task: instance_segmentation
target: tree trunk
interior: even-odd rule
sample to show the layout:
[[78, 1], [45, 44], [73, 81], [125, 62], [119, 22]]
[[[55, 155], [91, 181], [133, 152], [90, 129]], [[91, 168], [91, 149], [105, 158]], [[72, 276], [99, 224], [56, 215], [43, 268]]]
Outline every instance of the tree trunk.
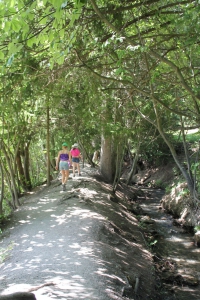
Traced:
[[95, 165], [96, 164], [94, 164], [90, 155], [84, 146], [84, 144], [79, 140], [81, 139], [77, 139], [78, 141], [79, 146], [80, 144], [82, 159], [81, 158], [82, 164], [83, 169], [84, 167], [84, 162], [86, 158], [88, 162], [93, 168]]
[[125, 147], [122, 147], [126, 144], [123, 145], [123, 143], [119, 146], [118, 144], [117, 151], [117, 159], [115, 161], [116, 166], [115, 169], [115, 176], [113, 184], [113, 191], [115, 192], [117, 188], [117, 186], [119, 182], [121, 174], [123, 162], [124, 161], [124, 157]]
[[131, 170], [128, 176], [126, 184], [129, 185], [132, 177], [135, 173], [136, 172], [136, 168], [139, 156], [140, 149], [140, 145], [141, 145], [139, 141], [139, 144], [138, 144], [134, 159], [133, 163], [132, 164]]
[[187, 183], [190, 194], [193, 198], [194, 200], [194, 204], [196, 207], [196, 202], [199, 201], [197, 197], [197, 193], [195, 189], [194, 188], [194, 184], [193, 180], [190, 176], [186, 169], [182, 166], [179, 160], [175, 150], [172, 144], [167, 138], [164, 132], [163, 131], [162, 126], [160, 122], [160, 119], [159, 114], [157, 108], [157, 103], [153, 99], [154, 108], [156, 116], [157, 128], [160, 134], [165, 142], [168, 146], [173, 157], [178, 167], [181, 172]]
[[15, 179], [13, 168], [11, 162], [11, 160], [8, 153], [7, 154], [7, 150], [6, 150], [4, 142], [2, 140], [1, 146], [3, 147], [1, 147], [6, 159], [6, 162], [8, 167], [10, 183], [11, 183], [10, 185], [11, 193], [13, 197], [13, 201], [15, 206], [19, 206], [20, 204], [19, 200], [18, 195]]
[[[181, 164], [181, 163], [179, 160], [175, 150], [172, 144], [167, 137], [163, 130], [160, 117], [161, 116], [160, 112], [158, 108], [158, 104], [157, 99], [154, 94], [154, 91], [152, 83], [150, 82], [151, 95], [154, 109], [155, 114], [156, 118], [156, 125], [154, 122], [152, 123], [158, 130], [163, 139], [169, 148], [172, 155], [178, 167], [186, 181], [190, 194], [193, 198], [193, 204], [196, 206], [199, 201], [195, 187], [193, 179], [190, 175], [191, 175], [190, 168], [188, 172], [187, 171]], [[150, 70], [149, 68], [148, 61], [146, 53], [145, 54], [145, 60], [149, 74], [150, 74]]]
[[50, 162], [52, 169], [53, 173], [55, 171], [56, 161], [56, 156], [57, 154], [55, 150], [55, 143], [54, 136], [52, 135], [50, 136], [52, 149], [50, 158]]
[[187, 146], [185, 135], [184, 129], [184, 125], [182, 116], [180, 117], [181, 121], [181, 130], [183, 141], [184, 150], [187, 163], [187, 167], [189, 176], [192, 182], [194, 182], [194, 181], [191, 169], [191, 165], [188, 151]]
[[111, 142], [111, 138], [109, 137], [105, 138], [102, 134], [101, 143], [101, 154], [100, 165], [100, 169], [101, 173], [105, 179], [109, 182], [112, 182], [113, 176], [112, 159], [112, 151], [111, 147], [112, 143]]
[[24, 171], [26, 183], [26, 186], [29, 191], [33, 188], [32, 187], [30, 175], [29, 168], [30, 164], [29, 155], [29, 148], [30, 142], [26, 142], [28, 143], [25, 143], [24, 150]]
[[49, 107], [47, 104], [47, 117], [46, 115], [47, 121], [47, 132], [46, 139], [47, 155], [47, 186], [50, 186], [51, 182], [50, 181], [50, 136], [49, 121]]
[[1, 189], [0, 194], [1, 192], [0, 197], [0, 215], [4, 214], [3, 213], [3, 206], [4, 190], [4, 176], [3, 169], [1, 161], [0, 162], [0, 166], [1, 182]]
[[24, 170], [21, 158], [20, 149], [18, 148], [16, 152], [16, 156], [15, 156], [17, 167], [18, 172], [20, 180], [20, 184], [25, 191], [27, 190], [26, 186], [26, 182], [25, 177]]

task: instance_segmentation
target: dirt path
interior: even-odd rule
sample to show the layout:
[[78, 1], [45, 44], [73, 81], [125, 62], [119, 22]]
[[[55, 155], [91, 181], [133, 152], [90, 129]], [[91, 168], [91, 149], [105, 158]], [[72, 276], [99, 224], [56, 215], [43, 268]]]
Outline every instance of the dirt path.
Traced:
[[[88, 166], [82, 169], [82, 177], [70, 178], [65, 192], [61, 191], [60, 181], [55, 179], [50, 187], [43, 186], [30, 195], [23, 198], [23, 204], [14, 214], [0, 239], [0, 250], [3, 250], [5, 259], [0, 263], [0, 296], [16, 292], [33, 292], [37, 300], [66, 299], [107, 300], [114, 299], [121, 300], [125, 299], [142, 300], [200, 300], [200, 266], [199, 259], [200, 249], [195, 247], [192, 236], [181, 228], [173, 226], [173, 218], [160, 209], [160, 203], [163, 191], [146, 189], [141, 194], [125, 197], [119, 191], [116, 198], [111, 194], [109, 185], [97, 180], [96, 171]], [[155, 242], [150, 252], [150, 241]]]
[[71, 178], [68, 182], [67, 191], [62, 192], [59, 180], [54, 181], [50, 187], [44, 187], [39, 191], [23, 199], [23, 204], [15, 213], [2, 236], [0, 247], [7, 250], [7, 258], [0, 264], [0, 295], [16, 292], [33, 292], [38, 300], [55, 299], [96, 299], [100, 300], [113, 299], [159, 299], [155, 290], [155, 273], [152, 256], [146, 246], [143, 235], [138, 226], [138, 220], [127, 209], [126, 205], [121, 201], [112, 198], [102, 184], [91, 178], [95, 170], [87, 167], [82, 170], [82, 177]]

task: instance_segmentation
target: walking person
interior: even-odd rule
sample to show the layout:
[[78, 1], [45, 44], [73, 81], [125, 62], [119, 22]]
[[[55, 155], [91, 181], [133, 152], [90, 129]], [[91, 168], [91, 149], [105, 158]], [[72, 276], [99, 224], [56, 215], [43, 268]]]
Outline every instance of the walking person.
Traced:
[[66, 189], [66, 184], [68, 180], [69, 176], [69, 162], [71, 165], [71, 154], [69, 150], [68, 151], [68, 147], [67, 143], [63, 143], [62, 146], [62, 150], [59, 151], [58, 154], [56, 162], [56, 170], [60, 169], [62, 176], [61, 182], [62, 180], [62, 188], [64, 192]]
[[72, 158], [73, 175], [74, 178], [75, 176], [75, 172], [77, 167], [78, 175], [81, 176], [80, 169], [80, 163], [79, 165], [80, 161], [81, 155], [79, 148], [78, 150], [78, 145], [76, 142], [73, 146], [72, 144], [72, 149], [70, 151]]

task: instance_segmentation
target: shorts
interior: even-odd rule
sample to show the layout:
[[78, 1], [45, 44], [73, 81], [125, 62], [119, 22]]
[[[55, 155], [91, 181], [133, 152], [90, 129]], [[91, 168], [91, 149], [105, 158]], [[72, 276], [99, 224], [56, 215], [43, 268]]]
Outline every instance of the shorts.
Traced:
[[80, 159], [76, 157], [73, 157], [72, 160], [72, 162], [79, 163]]
[[59, 170], [69, 170], [69, 165], [68, 161], [60, 161], [59, 164]]

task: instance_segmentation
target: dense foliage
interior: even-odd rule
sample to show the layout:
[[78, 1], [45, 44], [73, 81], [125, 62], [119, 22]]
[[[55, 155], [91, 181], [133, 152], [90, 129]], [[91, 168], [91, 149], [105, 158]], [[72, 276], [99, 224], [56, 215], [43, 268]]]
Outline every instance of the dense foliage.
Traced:
[[[0, 162], [1, 186], [0, 215], [2, 211], [2, 202], [7, 201], [14, 209], [19, 203], [19, 195], [24, 191], [29, 190], [35, 185], [54, 174], [54, 159], [64, 139], [70, 145], [76, 141], [80, 143], [85, 157], [90, 161], [92, 152], [101, 147], [103, 158], [101, 164], [101, 172], [116, 185], [120, 176], [121, 158], [127, 149], [135, 149], [135, 163], [141, 153], [149, 152], [151, 156], [158, 151], [154, 142], [161, 138], [159, 150], [165, 152], [167, 147], [186, 181], [195, 204], [198, 202], [198, 189], [195, 171], [191, 164], [187, 149], [187, 130], [199, 127], [199, 102], [200, 98], [199, 81], [199, 39], [200, 25], [199, 18], [200, 6], [198, 0], [192, 1], [161, 0], [145, 1], [63, 0], [18, 0], [2, 0], [0, 4], [0, 20], [1, 32], [0, 43], [1, 77], [0, 90], [1, 94], [0, 103], [1, 157]], [[181, 134], [184, 146], [186, 159], [186, 167], [179, 161], [172, 137], [177, 131]], [[105, 162], [110, 160], [110, 166]]]

